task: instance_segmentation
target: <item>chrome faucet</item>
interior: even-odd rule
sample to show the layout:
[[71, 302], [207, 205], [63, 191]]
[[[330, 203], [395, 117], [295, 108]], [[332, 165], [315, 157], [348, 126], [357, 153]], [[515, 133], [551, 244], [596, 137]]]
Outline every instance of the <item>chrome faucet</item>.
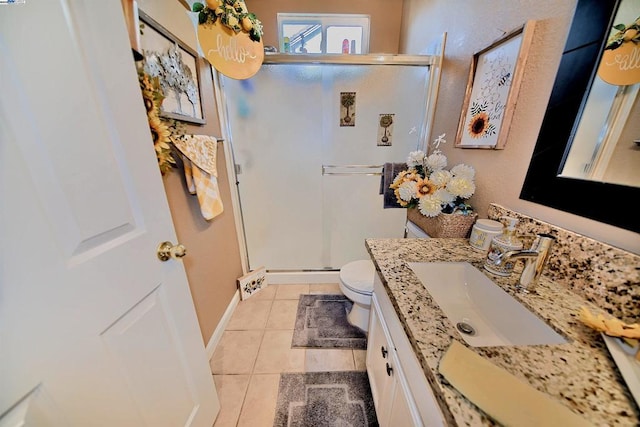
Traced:
[[520, 250], [508, 251], [496, 257], [493, 261], [495, 265], [499, 266], [508, 261], [521, 258], [526, 260], [525, 266], [522, 272], [518, 283], [516, 289], [525, 293], [528, 293], [530, 289], [536, 284], [547, 262], [550, 255], [551, 248], [556, 240], [554, 236], [545, 233], [541, 233], [537, 235], [530, 249], [526, 250]]

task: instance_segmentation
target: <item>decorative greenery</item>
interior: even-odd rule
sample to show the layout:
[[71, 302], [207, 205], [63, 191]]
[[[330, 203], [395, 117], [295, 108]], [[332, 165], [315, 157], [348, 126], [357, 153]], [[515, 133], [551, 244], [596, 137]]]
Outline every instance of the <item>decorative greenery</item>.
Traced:
[[164, 98], [164, 95], [160, 85], [158, 77], [153, 77], [146, 73], [143, 66], [138, 66], [138, 73], [139, 82], [148, 119], [151, 134], [160, 170], [163, 175], [170, 171], [176, 162], [172, 155], [171, 144], [176, 140], [183, 137], [185, 133], [184, 125], [174, 120], [161, 118], [160, 115], [160, 107]]
[[605, 50], [612, 50], [616, 49], [626, 42], [631, 42], [635, 44], [640, 43], [640, 17], [638, 17], [633, 23], [627, 26], [621, 23], [613, 26], [614, 29], [619, 30], [609, 37], [606, 45]]
[[[447, 159], [438, 148], [430, 155], [426, 155], [423, 151], [415, 151], [410, 153], [407, 160], [408, 169], [399, 173], [390, 186], [394, 191], [398, 203], [403, 207], [417, 207], [420, 213], [428, 217], [435, 217], [442, 213], [456, 213], [467, 215], [473, 212], [472, 207], [465, 201], [475, 193], [475, 168], [464, 164], [455, 165], [450, 171], [445, 169], [447, 165]], [[432, 142], [435, 149], [441, 144], [446, 143], [444, 133]]]
[[262, 24], [253, 13], [249, 13], [244, 0], [207, 0], [205, 4], [197, 2], [193, 4], [192, 11], [198, 13], [199, 24], [203, 25], [208, 24], [212, 24], [220, 20], [220, 23], [237, 33], [241, 31], [248, 33], [251, 40], [259, 42], [263, 34], [263, 28]]

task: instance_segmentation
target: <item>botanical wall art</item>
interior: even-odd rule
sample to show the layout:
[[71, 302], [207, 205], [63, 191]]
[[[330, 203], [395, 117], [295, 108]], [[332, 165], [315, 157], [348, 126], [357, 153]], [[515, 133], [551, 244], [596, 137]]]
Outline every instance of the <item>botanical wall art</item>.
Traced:
[[356, 115], [355, 111], [356, 107], [355, 103], [356, 101], [356, 92], [340, 92], [340, 126], [355, 126], [355, 119]]
[[144, 70], [150, 77], [158, 77], [160, 85], [165, 97], [161, 106], [161, 116], [194, 123], [205, 124], [205, 119], [200, 94], [200, 82], [198, 68], [198, 57], [197, 53], [184, 44], [142, 11], [139, 11], [140, 20], [143, 24], [141, 38], [141, 47], [144, 58]]
[[534, 21], [529, 21], [526, 25], [508, 34], [473, 56], [467, 87], [457, 134], [455, 146], [463, 148], [485, 148], [504, 149], [521, 81], [524, 64], [533, 36]]
[[392, 144], [393, 127], [394, 119], [394, 114], [379, 114], [379, 122], [377, 142], [377, 146], [391, 146]]

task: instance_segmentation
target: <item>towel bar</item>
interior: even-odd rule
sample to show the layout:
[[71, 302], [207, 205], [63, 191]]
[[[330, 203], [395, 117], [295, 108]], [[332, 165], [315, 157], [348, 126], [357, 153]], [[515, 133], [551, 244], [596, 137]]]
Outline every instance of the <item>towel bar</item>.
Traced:
[[[377, 176], [381, 176], [383, 172], [382, 171], [383, 165], [322, 165], [322, 175], [336, 175], [341, 176], [354, 175]], [[326, 169], [339, 169], [337, 170], [346, 169], [381, 169], [375, 172], [368, 170], [351, 171], [347, 172], [345, 171], [341, 171], [331, 172]]]

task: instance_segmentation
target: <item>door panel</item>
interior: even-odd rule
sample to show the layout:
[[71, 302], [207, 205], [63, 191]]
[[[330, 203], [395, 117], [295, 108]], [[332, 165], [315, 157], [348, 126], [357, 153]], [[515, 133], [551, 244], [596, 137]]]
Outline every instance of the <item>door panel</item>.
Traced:
[[[164, 425], [183, 425], [185, 420], [190, 419], [193, 411], [197, 408], [193, 379], [189, 377], [189, 371], [178, 338], [173, 332], [177, 329], [169, 307], [163, 297], [163, 288], [158, 288], [140, 302], [105, 331], [101, 335], [109, 352], [125, 377], [135, 399], [139, 401], [138, 407], [144, 408], [143, 417], [149, 426]], [[157, 370], [157, 366], [166, 366], [174, 369]], [[170, 406], [163, 408], [156, 407], [160, 403]], [[160, 348], [169, 350], [159, 352]], [[155, 363], [148, 363], [153, 358]]]
[[212, 426], [219, 405], [184, 270], [180, 261], [159, 262], [155, 252], [160, 241], [177, 241], [155, 156], [121, 8], [120, 2], [68, 1], [62, 0], [3, 6], [0, 15], [0, 169], [0, 236], [0, 385], [0, 424], [16, 425], [113, 426]]

